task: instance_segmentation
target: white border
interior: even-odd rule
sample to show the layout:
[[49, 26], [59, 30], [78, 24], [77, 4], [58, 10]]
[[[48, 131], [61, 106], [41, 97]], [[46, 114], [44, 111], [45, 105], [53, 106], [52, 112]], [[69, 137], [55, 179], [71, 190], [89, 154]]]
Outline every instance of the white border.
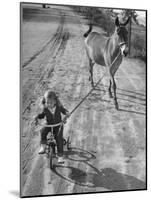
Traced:
[[[19, 10], [19, 0], [9, 0], [5, 1], [3, 0], [0, 4], [0, 27], [1, 41], [0, 45], [1, 57], [0, 67], [1, 71], [0, 76], [0, 95], [1, 93], [0, 102], [0, 112], [0, 125], [1, 127], [0, 140], [0, 199], [18, 199], [17, 190], [19, 193], [19, 84], [19, 17], [20, 19]], [[150, 24], [150, 18], [151, 4], [149, 4], [149, 0], [137, 1], [139, 0], [102, 0], [84, 0], [80, 1], [74, 0], [49, 0], [45, 1], [41, 0], [29, 0], [25, 2], [37, 2], [42, 3], [42, 2], [59, 4], [82, 5], [97, 6], [104, 7], [127, 8], [148, 9], [148, 30], [151, 29]], [[69, 200], [78, 199], [89, 200], [93, 198], [97, 200], [101, 199], [104, 200], [113, 199], [111, 200], [123, 199], [121, 200], [134, 199], [140, 200], [145, 199], [149, 199], [150, 189], [148, 191], [126, 192], [120, 192], [94, 194], [65, 196], [46, 197], [42, 197], [45, 199], [54, 199], [58, 200], [65, 199]], [[151, 155], [149, 146], [150, 142], [149, 129], [148, 132], [148, 161], [149, 165], [147, 169], [151, 168], [150, 163], [150, 159]], [[148, 59], [148, 77], [151, 77], [149, 68], [151, 59]], [[148, 189], [150, 187], [150, 183], [149, 176], [150, 174], [148, 169]], [[148, 101], [149, 102], [150, 98], [150, 91], [148, 90]], [[148, 80], [148, 88], [151, 88], [150, 80]], [[150, 41], [150, 34], [150, 30], [148, 33], [148, 41]], [[148, 126], [150, 118], [148, 113]], [[148, 112], [151, 105], [148, 104]], [[148, 55], [151, 55], [149, 49], [148, 50]], [[37, 200], [42, 198], [32, 198]]]

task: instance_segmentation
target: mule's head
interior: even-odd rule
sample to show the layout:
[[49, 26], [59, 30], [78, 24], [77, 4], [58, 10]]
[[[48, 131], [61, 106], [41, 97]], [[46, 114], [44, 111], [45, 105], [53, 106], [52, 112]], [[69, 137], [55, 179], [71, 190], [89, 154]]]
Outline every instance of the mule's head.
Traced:
[[121, 51], [122, 55], [127, 56], [128, 52], [128, 32], [126, 28], [126, 26], [128, 23], [130, 18], [128, 18], [128, 20], [124, 23], [120, 23], [118, 17], [117, 17], [115, 21], [116, 29], [117, 30], [115, 30], [118, 37], [118, 41]]

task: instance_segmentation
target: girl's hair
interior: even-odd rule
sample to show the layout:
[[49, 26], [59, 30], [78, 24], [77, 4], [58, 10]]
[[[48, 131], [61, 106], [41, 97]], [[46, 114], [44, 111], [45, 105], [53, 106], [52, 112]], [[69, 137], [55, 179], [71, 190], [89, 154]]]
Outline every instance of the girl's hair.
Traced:
[[56, 101], [56, 105], [57, 103], [60, 107], [61, 105], [60, 101], [55, 92], [51, 91], [46, 91], [42, 99], [42, 102], [41, 102], [44, 106], [46, 102], [46, 99], [52, 99]]

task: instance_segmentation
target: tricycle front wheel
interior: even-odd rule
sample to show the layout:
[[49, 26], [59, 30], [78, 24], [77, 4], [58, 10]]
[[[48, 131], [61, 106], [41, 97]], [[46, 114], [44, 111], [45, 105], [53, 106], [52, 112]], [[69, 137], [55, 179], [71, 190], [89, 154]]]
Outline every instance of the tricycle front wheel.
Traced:
[[48, 151], [46, 157], [47, 159], [47, 167], [51, 169], [53, 169], [53, 150], [50, 146], [49, 149], [50, 147], [49, 152]]
[[50, 146], [49, 160], [50, 164], [50, 169], [53, 169], [53, 150]]

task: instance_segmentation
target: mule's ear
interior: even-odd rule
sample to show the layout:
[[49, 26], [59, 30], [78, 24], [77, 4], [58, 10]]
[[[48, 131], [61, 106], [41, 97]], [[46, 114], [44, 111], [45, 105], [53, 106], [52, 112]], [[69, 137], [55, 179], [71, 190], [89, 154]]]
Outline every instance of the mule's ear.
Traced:
[[118, 17], [116, 17], [115, 22], [115, 24], [117, 27], [120, 26], [120, 25]]

